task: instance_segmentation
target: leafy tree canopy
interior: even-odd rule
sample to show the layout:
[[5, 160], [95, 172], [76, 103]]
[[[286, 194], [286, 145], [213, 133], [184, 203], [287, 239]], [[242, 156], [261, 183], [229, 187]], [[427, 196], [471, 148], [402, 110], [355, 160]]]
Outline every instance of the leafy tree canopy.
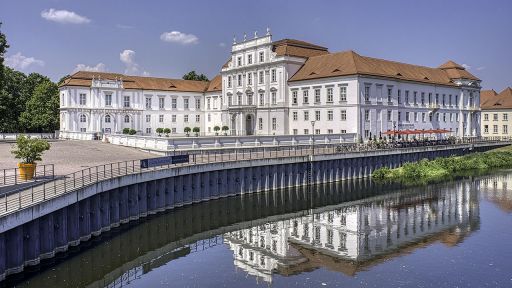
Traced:
[[193, 70], [186, 74], [182, 77], [185, 80], [207, 81], [209, 81], [209, 80], [206, 75], [202, 74], [198, 75], [195, 71], [196, 70]]
[[40, 132], [51, 132], [57, 130], [59, 127], [59, 94], [57, 85], [48, 79], [35, 87], [33, 94], [26, 104], [26, 110], [21, 113], [20, 120], [20, 124], [27, 129]]

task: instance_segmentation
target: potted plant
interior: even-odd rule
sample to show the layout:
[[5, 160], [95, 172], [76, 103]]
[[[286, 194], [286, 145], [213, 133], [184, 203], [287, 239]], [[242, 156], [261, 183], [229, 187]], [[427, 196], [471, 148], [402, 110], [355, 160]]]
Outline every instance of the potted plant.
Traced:
[[134, 135], [138, 132], [134, 129], [129, 129], [129, 133], [127, 134], [132, 135]]
[[197, 137], [199, 132], [200, 132], [200, 128], [198, 127], [194, 127], [193, 129], [193, 133], [194, 132], [196, 137]]
[[156, 131], [158, 135], [158, 137], [161, 137], [162, 132], [163, 134], [164, 129], [162, 128], [157, 128]]
[[213, 128], [215, 132], [215, 135], [218, 136], [218, 132], [220, 129], [220, 127], [218, 126], [214, 126], [214, 128]]
[[11, 152], [15, 157], [17, 159], [21, 159], [21, 163], [18, 163], [19, 173], [20, 179], [25, 180], [31, 180], [34, 176], [36, 165], [36, 161], [41, 161], [43, 152], [50, 149], [50, 144], [46, 140], [28, 137], [24, 135], [20, 135], [17, 139], [14, 148]]
[[170, 132], [171, 134], [171, 129], [169, 128], [165, 128], [164, 130], [163, 128], [163, 133], [165, 133], [165, 136], [168, 137], [169, 137]]
[[185, 132], [187, 137], [188, 137], [190, 132], [191, 132], [191, 128], [189, 127], [185, 127], [184, 129], [184, 133]]
[[228, 126], [222, 126], [222, 131], [224, 131], [224, 135], [226, 136], [227, 134], [227, 130], [228, 132], [229, 128]]
[[129, 134], [130, 130], [130, 128], [125, 128], [122, 130], [122, 134]]

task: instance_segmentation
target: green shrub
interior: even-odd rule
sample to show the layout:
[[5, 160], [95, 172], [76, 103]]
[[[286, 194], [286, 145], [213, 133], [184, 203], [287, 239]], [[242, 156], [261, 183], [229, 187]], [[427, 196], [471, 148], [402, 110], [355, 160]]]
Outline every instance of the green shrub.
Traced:
[[165, 133], [166, 137], [169, 137], [170, 132], [171, 134], [171, 129], [169, 128], [165, 128], [164, 130], [163, 128], [163, 133]]
[[130, 128], [125, 128], [122, 130], [122, 134], [129, 134], [130, 130]]
[[130, 129], [128, 134], [130, 135], [134, 135], [138, 132], [134, 129]]
[[50, 144], [46, 140], [34, 138], [29, 137], [24, 135], [19, 135], [16, 140], [16, 143], [13, 148], [15, 148], [11, 152], [15, 157], [17, 159], [21, 159], [21, 163], [28, 164], [33, 164], [37, 161], [41, 161], [43, 152], [50, 149]]
[[157, 128], [156, 131], [159, 137], [161, 136], [161, 135], [164, 131], [164, 129], [162, 128]]

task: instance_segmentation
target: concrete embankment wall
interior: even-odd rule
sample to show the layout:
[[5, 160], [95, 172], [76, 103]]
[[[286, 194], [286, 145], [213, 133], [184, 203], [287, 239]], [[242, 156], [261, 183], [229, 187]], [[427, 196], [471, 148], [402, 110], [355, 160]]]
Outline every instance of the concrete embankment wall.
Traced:
[[162, 170], [157, 170], [106, 180], [5, 216], [0, 219], [0, 280], [11, 274], [21, 272], [26, 266], [39, 264], [41, 259], [53, 257], [57, 253], [79, 244], [112, 228], [149, 215], [182, 206], [218, 198], [306, 185], [333, 182], [370, 176], [375, 169], [385, 166], [390, 167], [397, 167], [406, 162], [413, 162], [425, 158], [429, 159], [469, 153], [473, 151], [491, 149], [487, 147], [477, 147], [471, 151], [471, 145], [454, 147], [430, 147], [420, 152], [416, 149], [389, 151], [375, 151], [360, 153], [267, 159], [194, 165]]

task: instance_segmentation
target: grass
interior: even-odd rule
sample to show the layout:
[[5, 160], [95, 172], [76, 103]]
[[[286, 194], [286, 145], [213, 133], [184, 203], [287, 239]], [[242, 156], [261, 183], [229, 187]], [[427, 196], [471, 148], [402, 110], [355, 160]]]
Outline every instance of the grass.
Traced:
[[459, 174], [473, 170], [477, 170], [482, 171], [499, 168], [512, 168], [512, 146], [508, 146], [481, 153], [475, 153], [463, 156], [455, 156], [430, 160], [424, 159], [415, 163], [407, 163], [400, 167], [395, 169], [385, 168], [380, 168], [373, 172], [372, 179], [383, 182], [399, 182], [409, 184], [431, 183], [449, 179]]

